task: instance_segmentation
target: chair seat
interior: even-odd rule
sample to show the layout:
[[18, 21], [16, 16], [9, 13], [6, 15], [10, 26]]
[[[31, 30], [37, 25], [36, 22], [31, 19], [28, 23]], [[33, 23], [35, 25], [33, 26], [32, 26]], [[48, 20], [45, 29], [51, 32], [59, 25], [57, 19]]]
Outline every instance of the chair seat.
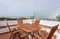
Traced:
[[45, 37], [49, 34], [43, 30], [40, 30], [38, 31], [40, 36]]
[[24, 33], [20, 35], [21, 37], [21, 38], [26, 36], [28, 35]]
[[47, 39], [43, 37], [34, 33], [34, 35], [33, 39]]
[[22, 39], [23, 38], [27, 36], [27, 35], [24, 31], [20, 30], [19, 30], [12, 32], [10, 39], [11, 37], [12, 39], [15, 35], [16, 38], [18, 38], [18, 33]]
[[[46, 37], [44, 38], [46, 39], [49, 33], [43, 30], [39, 30], [39, 35], [43, 37], [40, 38]], [[56, 39], [56, 35], [53, 35], [51, 39]], [[44, 35], [45, 33], [45, 37]]]

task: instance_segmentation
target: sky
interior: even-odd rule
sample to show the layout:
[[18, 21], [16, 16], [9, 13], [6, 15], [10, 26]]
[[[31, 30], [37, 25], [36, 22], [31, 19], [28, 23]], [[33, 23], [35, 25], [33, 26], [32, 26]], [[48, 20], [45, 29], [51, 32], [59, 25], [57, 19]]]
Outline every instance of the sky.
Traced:
[[18, 17], [23, 16], [21, 17], [30, 16], [35, 16], [33, 15], [40, 17], [54, 18], [60, 14], [60, 0], [0, 0], [0, 17]]

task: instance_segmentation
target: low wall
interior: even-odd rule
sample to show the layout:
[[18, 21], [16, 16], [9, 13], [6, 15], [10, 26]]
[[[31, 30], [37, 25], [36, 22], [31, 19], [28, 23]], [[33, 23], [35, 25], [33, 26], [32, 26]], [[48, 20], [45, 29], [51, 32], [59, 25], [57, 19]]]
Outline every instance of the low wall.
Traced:
[[17, 24], [17, 20], [10, 20], [8, 21], [0, 21], [0, 27], [3, 26], [7, 26], [7, 22], [8, 24], [9, 25], [13, 25]]
[[50, 21], [44, 20], [40, 20], [40, 24], [42, 25], [46, 25], [47, 26], [52, 27], [58, 24], [59, 24], [58, 30], [59, 28], [60, 30], [60, 22], [56, 21]]

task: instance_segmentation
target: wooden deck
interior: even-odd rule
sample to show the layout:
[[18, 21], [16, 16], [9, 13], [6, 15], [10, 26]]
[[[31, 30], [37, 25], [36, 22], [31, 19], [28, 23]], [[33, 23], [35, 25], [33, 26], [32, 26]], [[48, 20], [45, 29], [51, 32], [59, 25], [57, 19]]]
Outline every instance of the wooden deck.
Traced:
[[5, 34], [0, 34], [0, 39], [9, 39], [9, 38], [11, 34], [12, 33], [3, 33]]
[[[9, 39], [11, 34], [9, 31], [8, 33], [0, 34], [0, 39]], [[52, 39], [56, 39], [56, 35], [55, 34], [52, 38]], [[25, 38], [21, 38], [23, 39], [27, 39], [27, 37], [23, 37]], [[32, 38], [35, 39], [36, 39], [36, 37]]]
[[[1, 34], [0, 35], [0, 39], [9, 39], [11, 35], [13, 32], [9, 32]], [[23, 39], [24, 39], [28, 38], [24, 35], [27, 35], [25, 34], [20, 36], [22, 37], [25, 36]], [[16, 39], [18, 39], [17, 37]]]

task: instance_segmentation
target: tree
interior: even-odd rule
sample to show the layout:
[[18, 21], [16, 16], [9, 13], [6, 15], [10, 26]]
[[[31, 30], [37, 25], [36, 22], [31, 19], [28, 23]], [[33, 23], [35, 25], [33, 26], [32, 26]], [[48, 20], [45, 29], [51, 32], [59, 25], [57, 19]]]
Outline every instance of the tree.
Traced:
[[60, 15], [59, 15], [56, 17], [57, 21], [60, 21]]

